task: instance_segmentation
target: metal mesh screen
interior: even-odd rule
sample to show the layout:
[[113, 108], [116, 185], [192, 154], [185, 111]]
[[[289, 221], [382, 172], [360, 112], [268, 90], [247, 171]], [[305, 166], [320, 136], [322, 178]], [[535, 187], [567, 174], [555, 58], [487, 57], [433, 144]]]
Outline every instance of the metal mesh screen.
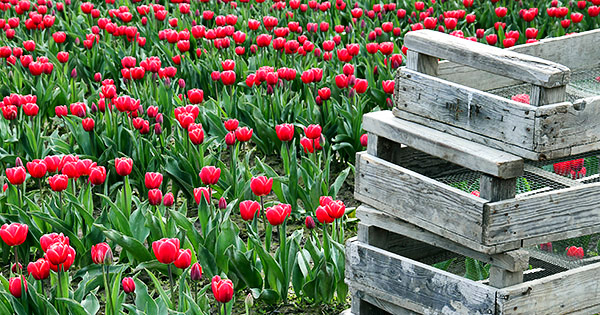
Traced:
[[[575, 72], [571, 74], [571, 79], [567, 88], [567, 96], [566, 101], [573, 102], [578, 99], [593, 96], [600, 95], [600, 67], [596, 67], [588, 70]], [[506, 98], [510, 99], [514, 96], [520, 94], [529, 94], [531, 89], [531, 84], [520, 84], [506, 87], [487, 91], [487, 92]]]

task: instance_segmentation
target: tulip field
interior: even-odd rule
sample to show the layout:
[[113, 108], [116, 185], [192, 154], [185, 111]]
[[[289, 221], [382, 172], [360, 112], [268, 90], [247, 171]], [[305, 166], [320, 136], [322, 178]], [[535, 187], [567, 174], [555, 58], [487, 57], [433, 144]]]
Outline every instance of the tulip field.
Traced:
[[[344, 281], [345, 263], [344, 241], [356, 233], [352, 192], [355, 153], [364, 150], [368, 141], [361, 126], [364, 113], [391, 108], [395, 71], [404, 63], [403, 34], [427, 28], [502, 48], [599, 27], [600, 1], [467, 0], [395, 1], [237, 0], [175, 0], [167, 1], [111, 0], [91, 2], [72, 0], [0, 0], [0, 110], [0, 226], [0, 314], [263, 314], [267, 313], [336, 314], [349, 307], [348, 288]], [[566, 176], [586, 171], [580, 165], [569, 164]]]

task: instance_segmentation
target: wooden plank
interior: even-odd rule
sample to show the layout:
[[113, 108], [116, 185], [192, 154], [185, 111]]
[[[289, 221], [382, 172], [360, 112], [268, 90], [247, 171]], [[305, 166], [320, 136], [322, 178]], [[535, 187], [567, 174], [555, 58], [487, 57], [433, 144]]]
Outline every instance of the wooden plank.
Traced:
[[363, 115], [363, 128], [367, 131], [378, 135], [407, 145], [423, 152], [473, 170], [482, 172], [502, 178], [510, 178], [522, 175], [523, 171], [523, 159], [517, 156], [457, 137], [411, 122], [402, 119], [398, 119], [389, 111], [380, 111]]
[[[497, 266], [510, 271], [518, 271], [527, 269], [529, 266], [529, 253], [524, 250], [514, 250], [510, 251], [506, 248], [499, 248], [487, 247], [469, 240], [456, 242], [446, 237], [435, 234], [426, 230], [420, 225], [414, 225], [389, 215], [365, 205], [361, 205], [356, 211], [356, 216], [361, 220], [361, 224], [376, 226], [386, 230], [406, 236], [410, 238], [439, 248], [443, 248], [449, 251], [487, 263]], [[513, 245], [516, 247], [520, 246], [520, 242]], [[486, 254], [497, 252], [500, 254]]]
[[463, 314], [491, 314], [495, 313], [496, 295], [496, 289], [475, 282], [398, 255], [358, 242], [351, 242], [346, 249], [346, 278], [350, 286], [357, 287], [361, 290], [377, 296], [394, 304], [418, 313]]
[[503, 179], [491, 176], [484, 174], [482, 174], [480, 178], [480, 197], [492, 201], [497, 201], [514, 198], [516, 190], [516, 178], [507, 179]]
[[528, 149], [533, 149], [534, 144], [533, 133], [535, 125], [535, 111], [536, 107], [508, 99], [492, 94], [413, 71], [403, 67], [396, 75], [396, 90], [394, 102], [395, 107], [402, 111], [406, 111], [470, 131], [490, 137]]
[[406, 62], [407, 68], [422, 73], [433, 76], [437, 76], [438, 59], [424, 54], [420, 54], [416, 52], [412, 51], [407, 51], [407, 57]]
[[[447, 134], [462, 138], [472, 142], [483, 144], [490, 148], [507, 152], [528, 160], [544, 160], [548, 158], [547, 156], [548, 152], [539, 153], [511, 144], [483, 135], [482, 135], [440, 122], [432, 120], [431, 119], [393, 108], [392, 110], [395, 116], [405, 120], [408, 120], [429, 127]], [[569, 155], [571, 151], [569, 150], [566, 152], [561, 152], [552, 156], [552, 158], [557, 158]]]
[[[541, 151], [552, 150], [567, 147], [572, 147], [590, 144], [595, 144], [588, 147], [587, 151], [593, 151], [600, 141], [600, 119], [596, 119], [600, 116], [600, 96], [596, 96], [579, 100], [573, 104], [567, 102], [553, 105], [544, 106], [536, 109], [535, 140], [535, 151]], [[575, 154], [587, 152], [580, 149]]]
[[383, 137], [380, 137], [372, 133], [368, 133], [367, 152], [372, 155], [378, 157], [387, 161], [391, 161], [391, 157], [395, 148], [395, 146], [399, 146], [401, 144], [397, 144]]
[[564, 314], [573, 312], [593, 306], [599, 302], [597, 300], [600, 295], [600, 283], [597, 279], [597, 276], [600, 271], [600, 263], [594, 264], [570, 270], [536, 280], [498, 290], [498, 305], [500, 314]]
[[[519, 45], [506, 49], [508, 50], [535, 56], [567, 66], [572, 71], [589, 70], [589, 69], [600, 65], [597, 48], [595, 45], [589, 44], [600, 42], [600, 30], [593, 30], [565, 36], [543, 39], [538, 42], [523, 45]], [[479, 70], [460, 64], [447, 61], [440, 61], [438, 68], [438, 77], [457, 83], [485, 91], [522, 83], [522, 82], [503, 76], [493, 74], [485, 71]]]
[[518, 80], [550, 88], [568, 84], [570, 77], [570, 69], [563, 65], [539, 58], [492, 46], [470, 41], [432, 30], [420, 30], [407, 33], [404, 38], [404, 46], [413, 51], [427, 55], [444, 59], [471, 67]]
[[532, 85], [530, 95], [530, 104], [534, 106], [539, 106], [558, 103], [565, 102], [566, 98], [566, 86], [560, 86], [552, 88], [546, 88], [536, 85]]
[[524, 277], [523, 271], [518, 271], [514, 272], [508, 271], [499, 267], [491, 265], [489, 272], [489, 284], [494, 287], [498, 288], [502, 288], [518, 284], [523, 282], [523, 275]]
[[357, 175], [360, 179], [355, 187], [355, 198], [401, 219], [411, 222], [415, 218], [429, 221], [440, 229], [447, 230], [475, 241], [481, 241], [482, 231], [483, 206], [486, 200], [436, 181], [427, 177], [365, 153], [357, 155]]
[[[399, 315], [414, 315], [418, 314], [409, 310], [389, 302], [385, 299], [378, 295], [374, 296], [365, 292], [356, 289], [356, 292], [352, 294], [352, 302], [353, 310], [356, 308], [355, 315], [386, 315], [390, 314]], [[360, 304], [355, 307], [355, 299]], [[357, 285], [361, 287], [363, 286]]]
[[483, 242], [488, 245], [519, 240], [524, 241], [528, 239], [545, 242], [564, 239], [566, 235], [579, 236], [572, 232], [579, 229], [584, 229], [590, 234], [600, 232], [600, 211], [598, 211], [598, 195], [600, 191], [600, 183], [590, 183], [582, 186], [578, 186], [542, 193], [528, 197], [489, 203], [485, 205], [484, 217], [486, 217], [483, 235]]

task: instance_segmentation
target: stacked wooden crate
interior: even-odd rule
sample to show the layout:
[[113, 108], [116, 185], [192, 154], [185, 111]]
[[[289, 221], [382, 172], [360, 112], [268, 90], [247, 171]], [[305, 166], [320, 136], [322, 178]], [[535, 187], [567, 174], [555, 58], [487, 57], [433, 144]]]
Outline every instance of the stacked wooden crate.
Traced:
[[[581, 60], [566, 62], [567, 66], [544, 59], [474, 43], [433, 31], [419, 31], [406, 34], [405, 45], [408, 49], [407, 66], [397, 73], [394, 110], [371, 113], [364, 116], [363, 127], [369, 134], [367, 151], [357, 154], [355, 197], [364, 204], [356, 211], [360, 220], [358, 237], [347, 243], [347, 281], [353, 294], [352, 313], [356, 315], [385, 313], [400, 314], [553, 314], [572, 313], [589, 314], [600, 311], [600, 283], [594, 277], [600, 270], [600, 263], [593, 263], [571, 269], [560, 267], [557, 263], [544, 260], [543, 255], [532, 255], [525, 247], [600, 232], [600, 183], [563, 177], [538, 167], [541, 160], [572, 160], [582, 154], [594, 154], [600, 147], [600, 98], [595, 96], [568, 102], [567, 97], [578, 93], [569, 84], [571, 69], [582, 70]], [[433, 267], [431, 263], [457, 256], [473, 258], [490, 264], [489, 279], [477, 282]], [[524, 83], [532, 85], [529, 90], [530, 104], [520, 103], [485, 91]], [[458, 175], [478, 178], [478, 191], [470, 192], [453, 187], [441, 178]], [[591, 43], [600, 38], [600, 33], [595, 31], [564, 39], [571, 45], [592, 51]], [[517, 193], [516, 185], [523, 178], [544, 183], [545, 188], [527, 193]], [[557, 46], [556, 40], [539, 43], [536, 55], [550, 59], [559, 58], [549, 50]], [[441, 75], [446, 68], [457, 69], [455, 78], [447, 74]], [[471, 67], [470, 79], [460, 73], [468, 73], [456, 63]], [[599, 67], [597, 58], [589, 58], [588, 67]], [[498, 77], [495, 81], [486, 81], [487, 76]], [[455, 63], [438, 62], [439, 57]], [[560, 272], [550, 272], [552, 265]]]

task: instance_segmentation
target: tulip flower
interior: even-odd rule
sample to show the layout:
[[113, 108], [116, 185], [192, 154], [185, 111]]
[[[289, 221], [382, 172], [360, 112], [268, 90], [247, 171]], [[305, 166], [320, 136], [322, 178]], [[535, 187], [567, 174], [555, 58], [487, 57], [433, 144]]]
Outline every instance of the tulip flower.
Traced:
[[24, 276], [20, 276], [22, 277], [14, 277], [9, 279], [9, 290], [12, 295], [17, 298], [21, 298], [22, 294], [22, 289], [23, 287], [26, 294], [27, 290], [27, 282]]
[[243, 220], [248, 221], [252, 220], [256, 217], [260, 216], [260, 211], [261, 207], [259, 203], [255, 201], [249, 200], [245, 200], [247, 201], [242, 201], [239, 206], [240, 208], [240, 213]]
[[199, 89], [190, 89], [192, 90], [188, 90], [187, 95], [189, 100], [191, 104], [198, 104], [202, 103], [204, 95], [204, 94], [203, 90]]
[[95, 264], [111, 264], [113, 259], [113, 256], [112, 251], [110, 247], [107, 243], [99, 243], [97, 244], [92, 246], [91, 250], [91, 254], [92, 260]]
[[63, 174], [58, 174], [48, 178], [49, 184], [52, 190], [56, 192], [60, 192], [68, 188], [68, 176]]
[[159, 240], [152, 243], [152, 248], [156, 258], [161, 263], [165, 264], [169, 264], [173, 263], [176, 259], [178, 255], [179, 251], [179, 247], [180, 243], [178, 238], [164, 238]]
[[273, 183], [273, 178], [269, 178], [268, 180], [266, 176], [260, 176], [256, 177], [251, 178], [251, 189], [254, 194], [259, 197], [268, 195], [271, 191]]
[[162, 193], [160, 189], [150, 189], [148, 192], [148, 198], [150, 205], [157, 206], [155, 205], [160, 205], [160, 204], [162, 200]]
[[174, 203], [174, 197], [173, 193], [169, 192], [170, 193], [165, 194], [163, 200], [163, 204], [165, 207], [169, 207], [173, 205]]
[[17, 167], [7, 168], [5, 171], [6, 176], [9, 182], [13, 185], [17, 186], [23, 184], [25, 180], [26, 176], [26, 172], [25, 167], [21, 166], [15, 166]]
[[45, 162], [43, 161], [45, 160], [36, 159], [26, 164], [27, 168], [27, 170], [31, 176], [31, 177], [36, 178], [41, 178], [45, 176], [47, 171], [47, 167]]
[[135, 283], [132, 277], [124, 277], [122, 281], [122, 285], [123, 291], [127, 294], [128, 294], [135, 291]]
[[5, 243], [9, 246], [17, 246], [22, 244], [26, 240], [28, 233], [28, 226], [25, 224], [15, 223], [9, 224], [4, 224], [0, 229], [0, 236]]
[[123, 176], [127, 176], [131, 173], [133, 164], [133, 160], [129, 158], [125, 157], [120, 157], [122, 158], [116, 158], [115, 161], [115, 168], [118, 175]]
[[239, 124], [239, 121], [236, 119], [230, 119], [224, 122], [224, 124], [225, 128], [229, 131], [234, 131], [238, 128]]
[[162, 183], [163, 177], [164, 176], [160, 173], [152, 172], [147, 172], [145, 175], [145, 180], [144, 182], [147, 189], [156, 189], [160, 187]]
[[196, 263], [193, 264], [190, 269], [190, 276], [191, 280], [196, 281], [200, 281], [202, 277], [202, 268], [200, 264], [196, 262]]
[[266, 213], [266, 217], [269, 223], [274, 226], [280, 225], [284, 223], [286, 219], [290, 216], [291, 212], [291, 205], [283, 204], [279, 204], [272, 207], [267, 208], [265, 212]]
[[304, 130], [307, 138], [311, 139], [315, 139], [320, 138], [322, 129], [320, 125], [317, 125], [313, 124], [313, 125], [306, 126]]
[[224, 303], [228, 303], [233, 297], [233, 284], [231, 280], [227, 279], [222, 279], [217, 275], [212, 278], [211, 285], [212, 291], [215, 298], [217, 302]]
[[50, 264], [47, 260], [43, 258], [40, 258], [34, 262], [30, 262], [27, 267], [27, 272], [32, 275], [34, 279], [39, 280], [43, 280], [48, 278], [50, 274]]
[[105, 181], [107, 176], [105, 167], [101, 166], [96, 166], [91, 168], [89, 175], [89, 182], [93, 185], [102, 185]]
[[250, 140], [252, 136], [253, 130], [247, 127], [241, 127], [243, 128], [239, 128], [235, 131], [236, 139], [241, 142], [246, 142]]
[[175, 267], [179, 268], [180, 269], [184, 269], [190, 266], [191, 262], [191, 250], [189, 249], [180, 249], [177, 256], [176, 260], [174, 262]]
[[213, 166], [204, 166], [199, 174], [199, 175], [204, 185], [215, 185], [218, 181], [221, 173], [221, 169]]
[[210, 196], [211, 194], [209, 188], [203, 187], [199, 187], [201, 188], [194, 188], [193, 192], [195, 201], [199, 205], [203, 196], [206, 201], [208, 202], [206, 203], [210, 203]]
[[280, 124], [275, 127], [276, 133], [280, 141], [284, 142], [288, 142], [292, 140], [294, 136], [294, 126], [291, 124]]
[[584, 256], [584, 251], [582, 247], [571, 246], [567, 248], [566, 249], [566, 254], [569, 258], [570, 257], [578, 259], [582, 259]]

